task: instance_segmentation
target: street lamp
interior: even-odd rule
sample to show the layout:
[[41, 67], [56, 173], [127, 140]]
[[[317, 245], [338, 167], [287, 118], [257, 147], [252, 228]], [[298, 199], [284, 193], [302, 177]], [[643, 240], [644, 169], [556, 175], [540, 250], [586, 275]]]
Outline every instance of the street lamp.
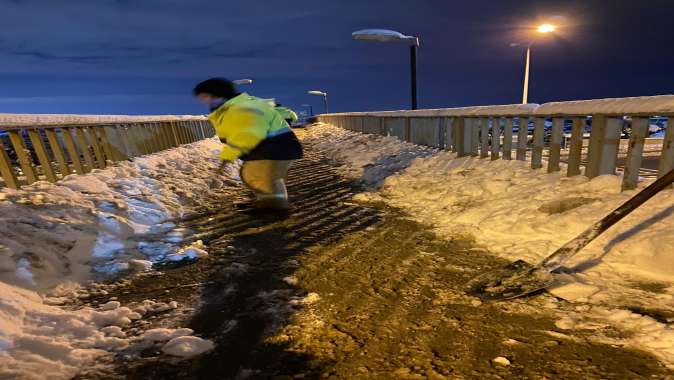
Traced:
[[328, 111], [328, 105], [327, 92], [325, 92], [317, 90], [313, 90], [306, 92], [309, 94], [318, 96], [322, 96], [324, 99], [325, 112], [327, 115]]
[[[522, 104], [528, 104], [529, 81], [530, 73], [531, 53], [531, 49], [535, 41], [531, 41], [527, 47], [525, 65], [525, 72], [523, 89], [523, 93]], [[537, 27], [537, 32], [541, 34], [547, 34], [552, 33], [556, 31], [556, 26], [551, 24], [542, 24]], [[515, 44], [511, 44], [511, 46], [520, 46], [516, 42]]]
[[408, 36], [396, 31], [381, 29], [366, 29], [353, 32], [352, 35], [353, 39], [366, 41], [389, 42], [402, 42], [408, 44], [410, 48], [411, 90], [411, 108], [414, 110], [418, 108], [417, 89], [417, 50], [419, 46], [419, 37]]
[[313, 116], [313, 106], [310, 104], [303, 104], [300, 106], [309, 108], [310, 114], [310, 116]]
[[237, 85], [250, 85], [254, 82], [253, 81], [252, 79], [238, 79], [233, 81], [233, 83]]

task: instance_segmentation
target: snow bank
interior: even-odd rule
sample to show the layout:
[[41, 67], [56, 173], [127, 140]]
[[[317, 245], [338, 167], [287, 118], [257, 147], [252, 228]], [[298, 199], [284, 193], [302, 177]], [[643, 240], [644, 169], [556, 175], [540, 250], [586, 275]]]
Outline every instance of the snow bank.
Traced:
[[[522, 259], [534, 264], [548, 255], [639, 191], [620, 192], [621, 178], [614, 176], [601, 176], [590, 180], [582, 176], [568, 178], [560, 173], [547, 175], [543, 170], [533, 171], [526, 162], [469, 158], [458, 158], [451, 152], [439, 152], [429, 155], [427, 150], [387, 138], [350, 132], [328, 125], [317, 125], [308, 129], [309, 140], [331, 136], [331, 141], [322, 145], [329, 156], [342, 162], [344, 173], [365, 179], [375, 178], [380, 191], [357, 195], [356, 199], [367, 201], [383, 201], [407, 211], [419, 221], [431, 226], [441, 236], [453, 237], [463, 235], [486, 247], [492, 252], [512, 260]], [[563, 284], [552, 292], [567, 300], [595, 305], [638, 306], [649, 309], [674, 311], [674, 190], [665, 190], [597, 239], [566, 265], [576, 273], [561, 277]], [[666, 325], [660, 324], [657, 331], [632, 343], [657, 354], [674, 365], [674, 336]], [[394, 161], [398, 151], [410, 165], [397, 172], [381, 162], [382, 156]], [[628, 318], [613, 323], [618, 328], [628, 325]], [[639, 315], [626, 311], [633, 319], [643, 321]], [[655, 291], [640, 290], [649, 286], [659, 288]], [[640, 183], [640, 190], [650, 182]]]
[[36, 124], [73, 123], [75, 124], [84, 123], [141, 122], [177, 120], [204, 120], [205, 116], [189, 115], [159, 115], [155, 116], [151, 115], [136, 116], [124, 115], [81, 115], [59, 114], [12, 114], [0, 113], [0, 126], [4, 125], [19, 124], [27, 124], [31, 123]]
[[18, 288], [0, 282], [0, 373], [2, 378], [31, 379], [68, 379], [75, 375], [79, 368], [109, 351], [121, 350], [128, 346], [128, 341], [119, 337], [118, 329], [111, 329], [130, 323], [129, 315], [133, 314], [130, 309], [117, 307], [103, 310], [84, 309], [75, 312], [44, 304], [42, 298], [35, 292]]
[[[72, 175], [56, 183], [40, 182], [19, 190], [2, 189], [0, 197], [0, 377], [24, 379], [69, 379], [81, 368], [107, 352], [154, 346], [158, 340], [168, 354], [183, 357], [198, 355], [212, 348], [211, 342], [193, 336], [190, 329], [173, 330], [165, 339], [157, 339], [159, 332], [138, 338], [127, 337], [124, 328], [144, 316], [170, 311], [178, 307], [177, 302], [159, 303], [149, 300], [132, 307], [124, 307], [117, 301], [109, 301], [96, 309], [86, 308], [69, 312], [54, 305], [61, 305], [70, 297], [89, 298], [88, 292], [66, 284], [91, 278], [94, 273], [112, 273], [122, 270], [142, 271], [151, 269], [153, 263], [165, 261], [176, 252], [184, 257], [196, 257], [207, 254], [201, 241], [179, 249], [186, 231], [178, 228], [170, 221], [203, 205], [237, 182], [236, 167], [222, 175], [214, 175], [219, 163], [216, 154], [221, 144], [213, 138], [156, 154], [139, 158], [82, 176]], [[59, 284], [57, 296], [43, 299], [37, 292], [21, 288], [50, 289]], [[105, 295], [107, 291], [98, 285], [94, 294]]]
[[401, 141], [394, 137], [371, 135], [361, 135], [339, 128], [325, 125], [307, 130], [306, 141], [336, 162], [348, 162], [349, 164], [340, 167], [342, 174], [350, 178], [361, 179], [365, 184], [378, 186], [387, 177], [408, 167], [415, 158], [429, 156], [437, 152], [435, 148], [425, 147]]
[[139, 158], [85, 175], [72, 175], [54, 184], [40, 182], [19, 190], [2, 189], [0, 200], [0, 281], [35, 289], [46, 289], [64, 281], [81, 281], [90, 277], [92, 267], [99, 273], [108, 273], [126, 269], [141, 270], [154, 262], [163, 261], [178, 248], [185, 232], [170, 222], [221, 193], [225, 187], [234, 184], [238, 175], [235, 168], [223, 175], [214, 175], [218, 162], [216, 152], [221, 144], [213, 138], [156, 154]]

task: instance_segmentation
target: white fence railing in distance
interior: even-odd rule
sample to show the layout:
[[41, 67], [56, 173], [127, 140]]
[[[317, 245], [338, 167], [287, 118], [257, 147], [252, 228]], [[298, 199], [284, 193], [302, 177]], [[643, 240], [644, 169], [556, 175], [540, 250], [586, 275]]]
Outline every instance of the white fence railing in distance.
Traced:
[[[674, 128], [671, 123], [674, 112], [674, 95], [546, 103], [542, 104], [485, 106], [427, 110], [347, 113], [318, 115], [318, 120], [351, 130], [366, 133], [393, 136], [405, 141], [454, 151], [460, 156], [478, 156], [483, 158], [530, 161], [532, 169], [541, 169], [547, 156], [547, 173], [560, 171], [562, 158], [566, 160], [568, 177], [583, 174], [591, 178], [605, 174], [615, 174], [618, 166], [618, 156], [622, 134], [628, 125], [631, 129], [624, 166], [623, 189], [633, 189], [637, 185], [644, 152], [644, 141], [648, 136], [651, 117], [667, 118], [667, 126], [660, 150], [658, 172], [660, 176], [674, 168]], [[562, 149], [565, 128], [570, 130], [568, 149]], [[584, 150], [584, 134], [589, 131], [589, 142]]]
[[22, 185], [42, 180], [54, 182], [70, 174], [85, 174], [94, 169], [103, 169], [112, 162], [127, 160], [131, 158], [161, 151], [214, 136], [215, 132], [209, 121], [203, 118], [182, 119], [123, 122], [87, 123], [32, 124], [0, 125], [0, 187], [18, 188]]

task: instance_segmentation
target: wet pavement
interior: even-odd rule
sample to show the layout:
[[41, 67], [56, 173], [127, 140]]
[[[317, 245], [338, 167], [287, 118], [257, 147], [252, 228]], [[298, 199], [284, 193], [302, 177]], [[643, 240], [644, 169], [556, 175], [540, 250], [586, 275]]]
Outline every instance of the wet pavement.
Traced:
[[[129, 326], [134, 334], [150, 327], [190, 327], [200, 336], [214, 341], [217, 349], [188, 361], [162, 355], [155, 347], [138, 353], [122, 352], [106, 364], [108, 369], [83, 371], [79, 379], [291, 379], [295, 378], [382, 379], [664, 379], [673, 374], [647, 353], [597, 342], [592, 331], [562, 331], [555, 327], [555, 316], [572, 306], [545, 294], [519, 301], [485, 304], [463, 293], [466, 283], [477, 274], [506, 264], [466, 239], [446, 240], [436, 237], [427, 227], [411, 220], [403, 212], [382, 205], [354, 203], [350, 198], [361, 189], [341, 176], [319, 153], [309, 149], [307, 156], [290, 170], [289, 189], [295, 209], [288, 215], [259, 215], [236, 208], [231, 200], [242, 195], [234, 188], [203, 212], [180, 222], [178, 227], [192, 230], [191, 240], [202, 239], [211, 254], [200, 260], [155, 268], [160, 272], [137, 276], [122, 283], [106, 297], [115, 296], [123, 305], [151, 298], [160, 302], [177, 301], [182, 307], [170, 313], [153, 317], [150, 324]], [[507, 358], [508, 364], [494, 363], [496, 357]]]

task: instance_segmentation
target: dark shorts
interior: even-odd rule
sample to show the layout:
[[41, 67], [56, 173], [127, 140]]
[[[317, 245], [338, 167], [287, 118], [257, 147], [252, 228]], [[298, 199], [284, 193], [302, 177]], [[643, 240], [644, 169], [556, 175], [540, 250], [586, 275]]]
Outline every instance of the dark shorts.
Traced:
[[241, 157], [242, 161], [267, 160], [296, 160], [303, 157], [303, 150], [301, 144], [294, 133], [291, 131], [277, 136], [271, 137], [264, 140], [248, 154]]

